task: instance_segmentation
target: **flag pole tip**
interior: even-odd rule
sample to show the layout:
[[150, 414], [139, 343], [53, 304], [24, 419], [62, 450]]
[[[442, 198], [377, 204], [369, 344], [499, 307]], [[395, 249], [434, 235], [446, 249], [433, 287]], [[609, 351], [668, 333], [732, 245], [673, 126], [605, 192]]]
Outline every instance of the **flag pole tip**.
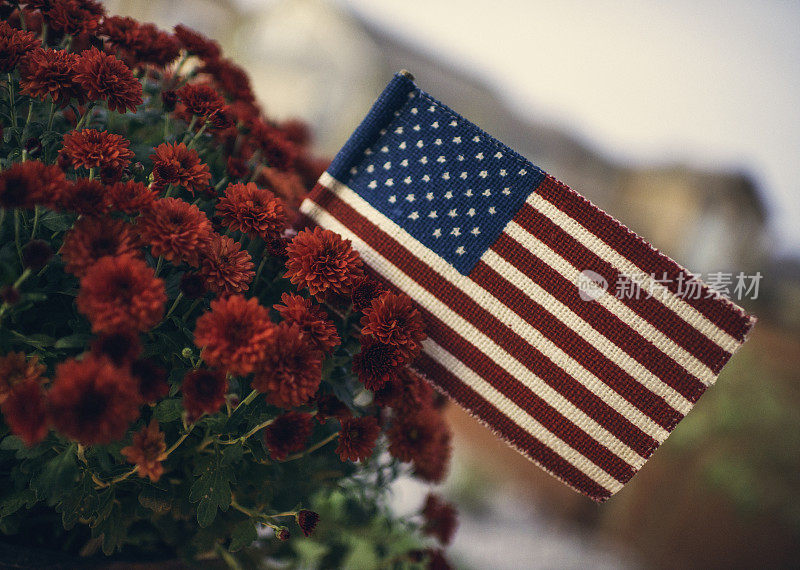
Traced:
[[405, 69], [399, 70], [399, 74], [402, 75], [412, 81], [416, 80], [415, 79], [412, 73]]

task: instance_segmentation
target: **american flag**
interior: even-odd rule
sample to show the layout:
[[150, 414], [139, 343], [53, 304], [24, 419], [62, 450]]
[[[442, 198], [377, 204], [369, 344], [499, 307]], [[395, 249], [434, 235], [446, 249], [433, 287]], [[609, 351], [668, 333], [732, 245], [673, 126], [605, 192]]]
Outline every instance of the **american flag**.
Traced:
[[[575, 192], [417, 87], [403, 72], [394, 77], [300, 208], [308, 219], [349, 239], [369, 269], [387, 285], [412, 297], [424, 315], [429, 337], [414, 368], [525, 456], [572, 487], [596, 500], [607, 500], [633, 476], [691, 408], [742, 343], [755, 320]], [[610, 285], [627, 282], [632, 294], [618, 296]], [[687, 283], [695, 285], [695, 295], [683, 295]]]

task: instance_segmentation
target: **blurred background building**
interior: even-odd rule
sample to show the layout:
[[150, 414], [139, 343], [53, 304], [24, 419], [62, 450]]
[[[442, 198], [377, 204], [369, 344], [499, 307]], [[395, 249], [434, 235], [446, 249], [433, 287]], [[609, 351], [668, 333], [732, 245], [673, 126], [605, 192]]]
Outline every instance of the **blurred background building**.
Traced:
[[[749, 10], [789, 15], [788, 28], [800, 26], [800, 6], [777, 2], [699, 6], [679, 26], [698, 26], [696, 35], [723, 54], [730, 48], [730, 66], [752, 66], [744, 74], [756, 78], [786, 61], [760, 61], [757, 55], [770, 52], [768, 42], [789, 42], [785, 59], [798, 65], [786, 71], [790, 89], [764, 94], [776, 107], [762, 117], [746, 110], [758, 106], [751, 89], [728, 89], [726, 105], [743, 109], [725, 120], [744, 131], [743, 140], [716, 145], [702, 136], [709, 125], [697, 117], [698, 139], [682, 150], [660, 142], [681, 106], [668, 98], [650, 115], [643, 136], [653, 146], [642, 154], [621, 152], [614, 130], [591, 136], [580, 125], [581, 109], [570, 117], [534, 100], [508, 96], [515, 78], [498, 79], [458, 50], [444, 51], [428, 32], [451, 38], [449, 27], [464, 25], [452, 12], [504, 11], [509, 35], [520, 28], [512, 22], [520, 17], [528, 23], [533, 41], [555, 7], [545, 2], [301, 0], [107, 0], [109, 11], [168, 27], [181, 22], [219, 40], [227, 54], [248, 70], [266, 113], [275, 118], [301, 117], [311, 126], [319, 154], [333, 156], [396, 70], [411, 69], [419, 85], [585, 196], [694, 272], [762, 273], [758, 298], [739, 301], [761, 318], [749, 342], [725, 370], [719, 380], [656, 455], [620, 494], [601, 507], [579, 497], [494, 439], [491, 434], [453, 406], [450, 413], [456, 429], [456, 465], [446, 487], [463, 511], [462, 527], [454, 546], [454, 557], [467, 567], [524, 568], [602, 567], [698, 567], [787, 566], [800, 564], [800, 217], [800, 184], [796, 156], [800, 148], [800, 118], [780, 106], [800, 97], [800, 41], [755, 30], [742, 35], [734, 27], [704, 28], [716, 10], [730, 10], [753, 23]], [[668, 36], [669, 22], [650, 21], [624, 4], [598, 10], [597, 27], [608, 26], [608, 18], [630, 18], [631, 31], [641, 25], [647, 32], [646, 42], [671, 57], [695, 58], [690, 46]], [[692, 86], [703, 114], [714, 114], [713, 83], [720, 80], [711, 64]], [[620, 89], [637, 88], [636, 77], [626, 77], [629, 54], [617, 61], [607, 63], [618, 75], [598, 74]], [[399, 510], [418, 508], [421, 490], [400, 486], [396, 500]], [[587, 107], [604, 104], [589, 90], [575, 98]], [[761, 136], [775, 145], [750, 156], [746, 152]], [[563, 45], [542, 46], [531, 40], [528, 50], [571, 50], [566, 38]], [[503, 27], [486, 31], [494, 42], [504, 43]], [[484, 33], [480, 19], [465, 25], [471, 34]], [[619, 133], [636, 130], [619, 118]], [[590, 67], [564, 72], [597, 75]], [[662, 61], [641, 62], [657, 69]]]

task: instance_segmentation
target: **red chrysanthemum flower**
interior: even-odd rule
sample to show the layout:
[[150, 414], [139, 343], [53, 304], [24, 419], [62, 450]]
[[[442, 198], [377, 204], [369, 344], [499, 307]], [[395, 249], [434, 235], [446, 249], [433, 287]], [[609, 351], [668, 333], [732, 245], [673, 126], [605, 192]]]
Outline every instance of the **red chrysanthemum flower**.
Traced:
[[207, 292], [206, 281], [204, 277], [198, 273], [194, 272], [187, 272], [182, 275], [179, 287], [185, 298], [192, 300], [202, 298]]
[[75, 212], [79, 214], [93, 216], [99, 216], [107, 213], [110, 208], [110, 202], [107, 194], [105, 185], [99, 181], [94, 179], [80, 178], [68, 182], [64, 188], [60, 198], [60, 205], [64, 210]]
[[155, 190], [150, 188], [139, 182], [129, 181], [116, 182], [107, 189], [108, 198], [110, 202], [111, 211], [117, 211], [132, 215], [136, 215], [149, 210], [158, 198], [158, 194]]
[[306, 537], [311, 536], [317, 525], [320, 519], [319, 514], [311, 510], [301, 509], [296, 513], [296, 521], [301, 530]]
[[190, 149], [183, 143], [164, 143], [154, 149], [154, 154], [149, 157], [153, 160], [153, 175], [155, 186], [163, 188], [170, 184], [186, 188], [193, 195], [199, 191], [205, 191], [208, 187], [211, 178], [211, 174], [208, 166], [200, 160], [199, 155], [196, 150]]
[[413, 414], [397, 415], [388, 433], [390, 454], [401, 461], [412, 462], [417, 475], [424, 480], [431, 482], [439, 482], [444, 476], [449, 459], [450, 451], [450, 430], [441, 415], [431, 408], [424, 408]]
[[218, 58], [221, 54], [221, 50], [219, 44], [215, 41], [208, 38], [202, 34], [186, 26], [179, 24], [174, 27], [175, 35], [188, 53], [199, 57], [203, 59], [213, 59]]
[[127, 366], [137, 359], [143, 349], [137, 333], [129, 331], [119, 331], [100, 335], [92, 342], [91, 347], [93, 353], [99, 356], [104, 356], [110, 360], [117, 366]]
[[361, 351], [352, 357], [352, 369], [358, 376], [360, 381], [369, 389], [375, 391], [381, 389], [387, 382], [392, 381], [407, 362], [402, 353], [396, 346], [385, 344], [370, 336], [361, 336]]
[[313, 430], [312, 415], [305, 413], [289, 412], [278, 417], [264, 429], [264, 439], [271, 456], [278, 461], [284, 460], [289, 454], [303, 450], [307, 441]]
[[225, 105], [225, 101], [215, 89], [211, 85], [204, 83], [191, 83], [183, 86], [177, 92], [179, 101], [185, 106], [185, 110], [188, 115], [196, 115], [206, 120], [213, 115], [221, 111]]
[[126, 52], [133, 51], [138, 45], [140, 41], [139, 29], [140, 25], [138, 21], [131, 17], [119, 16], [114, 15], [105, 17], [101, 24], [99, 34], [108, 38], [107, 45], [114, 50], [121, 50]]
[[340, 419], [341, 427], [338, 438], [338, 444], [335, 451], [343, 461], [360, 461], [366, 459], [372, 455], [380, 429], [377, 419], [373, 417], [364, 417], [356, 418], [352, 417]]
[[5, 21], [0, 21], [0, 73], [9, 73], [16, 67], [20, 60], [25, 54], [39, 46], [41, 42], [36, 37], [36, 33], [31, 31], [23, 31], [12, 27]]
[[404, 294], [397, 295], [391, 292], [385, 292], [372, 302], [371, 306], [364, 310], [364, 315], [361, 320], [362, 328], [362, 334], [373, 336], [383, 343], [395, 346], [402, 352], [409, 362], [421, 351], [421, 341], [426, 338], [422, 317], [410, 297]]
[[255, 96], [251, 86], [249, 77], [245, 70], [228, 59], [220, 58], [212, 58], [204, 61], [203, 67], [198, 72], [207, 74], [213, 77], [216, 82], [225, 93], [231, 101], [240, 101], [245, 102], [251, 105], [255, 103]]
[[226, 170], [230, 179], [234, 180], [247, 178], [250, 172], [246, 159], [239, 157], [230, 156], [226, 162]]
[[271, 338], [251, 384], [254, 388], [266, 394], [268, 403], [287, 408], [298, 406], [308, 401], [318, 389], [322, 378], [322, 354], [309, 342], [296, 325], [281, 323], [275, 327], [275, 333]]
[[341, 420], [342, 419], [351, 417], [352, 414], [349, 408], [342, 401], [332, 394], [327, 394], [316, 399], [317, 407], [317, 411], [316, 418], [318, 422], [322, 424], [326, 423], [328, 419], [333, 418]]
[[184, 377], [181, 388], [183, 395], [183, 404], [190, 422], [194, 422], [204, 414], [215, 414], [224, 404], [228, 385], [225, 375], [219, 372], [206, 369], [196, 369], [188, 372]]
[[426, 498], [422, 512], [424, 523], [422, 530], [424, 534], [435, 537], [443, 545], [448, 545], [451, 541], [458, 525], [457, 516], [457, 511], [453, 505], [443, 500], [436, 495], [429, 493]]
[[36, 49], [29, 54], [20, 63], [20, 84], [22, 92], [32, 97], [44, 100], [49, 97], [61, 108], [67, 107], [73, 98], [81, 106], [86, 100], [86, 94], [84, 88], [74, 81], [77, 71], [78, 55], [61, 50], [43, 49]]
[[47, 21], [51, 28], [66, 35], [79, 36], [94, 32], [98, 28], [100, 20], [105, 13], [103, 6], [94, 0], [52, 0], [47, 11]]
[[446, 558], [443, 551], [440, 549], [429, 548], [422, 552], [428, 557], [426, 568], [428, 570], [454, 570], [454, 568]]
[[163, 473], [162, 461], [167, 458], [166, 449], [165, 435], [160, 429], [157, 420], [152, 419], [148, 425], [133, 435], [132, 444], [121, 449], [120, 453], [131, 463], [136, 465], [138, 475], [143, 478], [148, 478], [155, 483]]
[[363, 311], [372, 306], [372, 301], [379, 297], [386, 289], [378, 282], [366, 276], [355, 281], [352, 287], [351, 296], [353, 308], [354, 311]]
[[299, 150], [297, 146], [286, 138], [284, 134], [275, 127], [260, 119], [258, 119], [251, 124], [251, 136], [258, 144], [264, 161], [271, 167], [281, 170], [291, 170], [299, 154]]
[[0, 357], [0, 405], [4, 402], [13, 387], [19, 384], [29, 381], [38, 382], [45, 370], [45, 366], [40, 364], [37, 355], [27, 359], [26, 354], [19, 352], [10, 352]]
[[248, 252], [241, 249], [241, 245], [230, 237], [213, 234], [210, 241], [202, 253], [200, 264], [200, 273], [205, 279], [207, 289], [219, 295], [230, 295], [247, 291], [255, 275], [253, 269], [254, 265]]
[[56, 429], [62, 434], [87, 446], [107, 444], [122, 438], [131, 422], [138, 418], [140, 401], [135, 381], [126, 369], [114, 366], [110, 360], [91, 355], [80, 361], [71, 359], [57, 365], [54, 383], [48, 394], [51, 418]]
[[70, 165], [76, 168], [81, 167], [88, 169], [94, 168], [121, 173], [129, 164], [134, 154], [129, 148], [129, 141], [122, 136], [104, 131], [100, 132], [93, 129], [85, 129], [78, 131], [70, 131], [64, 135], [64, 144], [60, 153]]
[[123, 113], [129, 110], [133, 112], [143, 101], [143, 92], [141, 83], [134, 77], [129, 67], [115, 57], [93, 47], [80, 53], [77, 62], [77, 70], [74, 79], [85, 91], [89, 100], [105, 100], [109, 109]]
[[363, 275], [362, 263], [358, 254], [352, 248], [349, 240], [344, 240], [337, 234], [329, 230], [316, 227], [312, 230], [300, 231], [287, 247], [288, 259], [286, 265], [288, 271], [285, 276], [298, 287], [307, 287], [313, 296], [332, 290], [337, 293], [349, 294], [354, 281]]
[[153, 269], [140, 259], [129, 255], [115, 257], [107, 256], [100, 259], [91, 267], [81, 279], [77, 302], [78, 310], [88, 318], [91, 323], [93, 332], [115, 332], [128, 330], [147, 331], [160, 321], [164, 313], [164, 306], [167, 298], [163, 279], [155, 277]]
[[19, 208], [32, 208], [36, 205], [52, 206], [61, 201], [62, 196], [67, 186], [67, 182], [64, 173], [57, 166], [45, 164], [39, 161], [33, 160], [13, 163], [6, 169], [0, 172], [0, 207], [8, 209]]
[[313, 304], [311, 300], [284, 292], [280, 298], [284, 305], [278, 304], [273, 306], [287, 323], [297, 325], [301, 331], [313, 345], [317, 349], [323, 352], [328, 352], [341, 343], [336, 327], [333, 322], [329, 320], [326, 312], [319, 306]]
[[287, 216], [282, 201], [268, 190], [260, 188], [253, 183], [242, 184], [238, 183], [228, 185], [224, 196], [220, 198], [216, 208], [217, 213], [222, 219], [222, 223], [232, 230], [238, 230], [253, 236], [258, 236], [266, 240], [278, 237], [287, 224]]
[[210, 366], [222, 368], [235, 375], [246, 375], [253, 371], [267, 349], [275, 331], [274, 325], [270, 322], [267, 308], [260, 306], [256, 298], [246, 299], [238, 294], [211, 302], [211, 310], [197, 319], [194, 335], [194, 343], [202, 349], [202, 357]]
[[66, 234], [60, 252], [65, 265], [65, 271], [73, 274], [78, 277], [83, 277], [88, 269], [103, 257], [124, 255], [139, 256], [138, 241], [130, 225], [126, 222], [108, 217], [81, 217]]
[[399, 370], [393, 379], [385, 383], [374, 395], [375, 402], [379, 405], [392, 407], [400, 411], [413, 413], [424, 407], [432, 407], [435, 393], [430, 384], [409, 368], [405, 367]]
[[311, 140], [311, 133], [307, 125], [304, 121], [297, 119], [289, 119], [281, 123], [280, 129], [288, 140], [298, 145], [303, 146], [307, 145]]
[[32, 446], [44, 439], [47, 434], [49, 428], [45, 393], [38, 379], [28, 379], [16, 384], [9, 391], [0, 405], [0, 409], [12, 433], [20, 437], [27, 446]]
[[164, 68], [175, 60], [180, 55], [180, 44], [174, 35], [159, 29], [152, 23], [139, 24], [136, 34], [136, 42], [130, 46], [129, 53], [136, 66], [150, 65], [159, 68]]
[[150, 209], [144, 212], [137, 220], [137, 227], [143, 242], [151, 246], [152, 255], [156, 257], [163, 256], [167, 260], [177, 264], [183, 261], [193, 266], [198, 266], [201, 252], [208, 245], [212, 234], [211, 223], [203, 212], [196, 206], [176, 198], [165, 198], [155, 201]]
[[133, 378], [137, 381], [138, 391], [142, 399], [146, 403], [153, 403], [166, 396], [169, 392], [169, 385], [167, 381], [167, 373], [165, 369], [157, 365], [150, 360], [142, 359], [134, 361], [130, 367], [130, 372]]

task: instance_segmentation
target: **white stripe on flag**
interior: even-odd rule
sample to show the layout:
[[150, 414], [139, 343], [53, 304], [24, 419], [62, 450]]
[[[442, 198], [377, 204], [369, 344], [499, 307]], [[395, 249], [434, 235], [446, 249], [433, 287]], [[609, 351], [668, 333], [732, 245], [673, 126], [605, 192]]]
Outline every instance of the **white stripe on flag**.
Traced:
[[528, 204], [543, 214], [582, 244], [622, 273], [627, 275], [654, 298], [724, 350], [732, 354], [742, 343], [721, 329], [696, 309], [674, 294], [661, 284], [654, 281], [651, 276], [583, 226], [540, 195], [534, 192], [527, 199]]
[[[487, 349], [484, 342], [512, 361], [517, 364], [510, 366], [497, 363], [517, 378], [525, 374], [533, 376], [521, 363], [517, 362], [489, 339], [468, 324], [466, 336], [451, 319], [459, 320], [461, 325], [466, 322], [389, 261], [384, 258], [323, 208], [307, 199], [301, 206], [301, 211], [325, 227], [350, 240], [368, 265], [380, 273], [386, 279], [395, 284], [399, 283], [419, 304], [424, 306], [439, 318], [445, 321], [467, 341], [483, 352]], [[483, 379], [465, 364], [447, 352], [449, 359], [443, 362], [440, 358], [444, 349], [436, 351], [437, 344], [430, 341], [423, 344], [427, 353], [456, 375], [478, 394], [521, 428], [544, 443], [559, 455], [604, 488], [615, 492], [623, 485], [596, 464], [563, 441]], [[540, 393], [541, 398], [557, 409], [570, 421], [585, 431], [586, 427], [580, 424], [589, 422], [595, 425], [595, 429], [608, 435], [609, 441], [594, 437], [600, 443], [636, 469], [640, 468], [645, 460], [586, 415], [556, 393], [557, 399], [563, 400], [567, 407], [583, 416], [583, 421], [572, 419], [570, 410], [551, 402]], [[625, 457], [637, 458], [633, 462]], [[613, 447], [623, 448], [624, 452]]]

